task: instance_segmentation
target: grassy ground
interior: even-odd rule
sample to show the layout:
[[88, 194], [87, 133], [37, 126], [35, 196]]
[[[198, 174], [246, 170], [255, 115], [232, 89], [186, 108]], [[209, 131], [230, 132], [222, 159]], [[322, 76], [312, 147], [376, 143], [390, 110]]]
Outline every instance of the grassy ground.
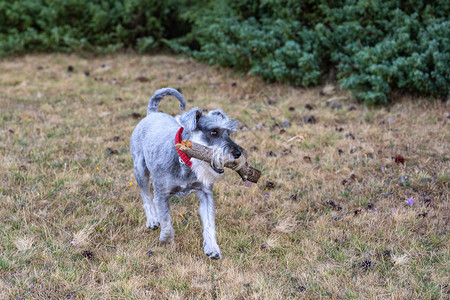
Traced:
[[[266, 299], [292, 298], [375, 299], [440, 299], [449, 297], [449, 128], [448, 106], [441, 102], [422, 99], [401, 99], [394, 105], [378, 108], [368, 108], [354, 103], [345, 93], [331, 88], [301, 89], [278, 85], [265, 85], [257, 79], [174, 57], [121, 55], [88, 59], [62, 55], [34, 55], [0, 61], [0, 236], [0, 298], [55, 299], [139, 299], [143, 298]], [[155, 90], [167, 86], [179, 88], [189, 101], [187, 108], [198, 106], [205, 109], [222, 108], [233, 118], [241, 121], [241, 129], [234, 140], [248, 150], [250, 163], [263, 171], [259, 184], [244, 183], [232, 170], [215, 188], [218, 242], [225, 257], [220, 261], [211, 261], [202, 252], [202, 229], [196, 198], [172, 199], [171, 204], [176, 243], [170, 246], [158, 243], [158, 233], [146, 229], [144, 212], [132, 169], [132, 163], [128, 147], [131, 132], [146, 112], [148, 100]], [[164, 99], [159, 107], [166, 113], [179, 114], [179, 104], [173, 99]], [[337, 102], [325, 103], [331, 97], [341, 97]]]

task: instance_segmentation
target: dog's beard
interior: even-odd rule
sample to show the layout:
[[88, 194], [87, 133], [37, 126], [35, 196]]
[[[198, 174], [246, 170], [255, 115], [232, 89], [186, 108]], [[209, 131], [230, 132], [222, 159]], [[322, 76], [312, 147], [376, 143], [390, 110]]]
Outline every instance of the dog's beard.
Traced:
[[238, 163], [234, 169], [234, 170], [238, 170], [242, 168], [246, 162], [246, 159], [244, 155], [242, 155], [237, 159], [235, 159], [231, 152], [229, 147], [227, 147], [226, 143], [222, 143], [220, 146], [216, 147], [213, 148], [213, 155], [211, 163], [211, 167], [217, 172], [222, 174], [226, 163], [235, 161]]
[[211, 166], [215, 172], [219, 173], [223, 173], [224, 172], [225, 158], [226, 160], [225, 153], [225, 146], [226, 145], [222, 144], [218, 147], [214, 147], [213, 150], [213, 154], [211, 162]]
[[[192, 170], [196, 175], [197, 179], [205, 185], [208, 186], [220, 180], [223, 176], [223, 172], [217, 172], [212, 168], [212, 164], [207, 162], [192, 158]], [[190, 138], [190, 140], [197, 143], [207, 147], [210, 147], [202, 138], [201, 134], [197, 133], [193, 133]]]
[[191, 159], [192, 163], [192, 170], [195, 174], [198, 180], [198, 181], [202, 182], [205, 186], [208, 186], [218, 181], [223, 178], [224, 173], [219, 173], [213, 170], [213, 169], [209, 163], [207, 162], [193, 158]]
[[[212, 148], [213, 152], [213, 156], [211, 162], [209, 163], [196, 159], [191, 159], [192, 163], [192, 170], [196, 175], [199, 181], [206, 185], [210, 185], [223, 178], [224, 168], [227, 162], [237, 161], [238, 165], [233, 169], [237, 170], [241, 168], [245, 165], [246, 161], [246, 157], [244, 153], [237, 160], [233, 157], [229, 148], [225, 142]], [[192, 141], [203, 145], [207, 147], [211, 147], [206, 143], [204, 142], [200, 135], [193, 134], [191, 138]]]

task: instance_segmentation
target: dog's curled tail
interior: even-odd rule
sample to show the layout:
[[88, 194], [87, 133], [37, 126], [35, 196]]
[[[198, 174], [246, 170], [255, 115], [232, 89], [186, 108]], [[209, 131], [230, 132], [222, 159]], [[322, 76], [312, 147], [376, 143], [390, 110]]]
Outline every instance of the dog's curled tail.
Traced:
[[183, 96], [176, 90], [172, 88], [163, 88], [158, 90], [157, 90], [151, 98], [148, 104], [147, 115], [151, 113], [152, 112], [158, 112], [158, 108], [160, 100], [164, 97], [167, 96], [172, 95], [176, 97], [179, 100], [180, 104], [180, 108], [181, 110], [185, 110], [185, 100]]

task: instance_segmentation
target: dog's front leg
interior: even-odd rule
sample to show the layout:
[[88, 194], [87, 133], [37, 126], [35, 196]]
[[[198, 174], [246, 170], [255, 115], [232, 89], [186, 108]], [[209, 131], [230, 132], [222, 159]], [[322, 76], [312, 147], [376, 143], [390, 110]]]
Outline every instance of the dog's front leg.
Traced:
[[159, 240], [162, 242], [174, 242], [174, 230], [172, 226], [172, 222], [169, 205], [169, 197], [163, 194], [160, 194], [155, 192], [154, 197], [154, 203], [156, 207], [159, 221], [161, 228], [160, 236]]
[[212, 259], [219, 259], [222, 254], [220, 250], [216, 240], [215, 221], [215, 216], [214, 203], [212, 194], [212, 190], [198, 191], [197, 194], [200, 200], [200, 205], [199, 210], [203, 225], [203, 236], [204, 240], [203, 245], [205, 254]]

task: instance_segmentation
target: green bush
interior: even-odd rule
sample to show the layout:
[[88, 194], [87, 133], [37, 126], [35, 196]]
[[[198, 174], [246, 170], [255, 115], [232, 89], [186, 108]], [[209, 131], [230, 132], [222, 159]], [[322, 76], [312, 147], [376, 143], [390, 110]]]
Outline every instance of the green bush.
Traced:
[[184, 2], [179, 0], [158, 1], [140, 0], [8, 0], [0, 2], [0, 56], [19, 54], [34, 51], [60, 51], [64, 52], [77, 51], [111, 52], [119, 49], [130, 48], [135, 48], [141, 53], [161, 46], [161, 40], [165, 38], [169, 39], [184, 35], [191, 29], [188, 24], [179, 18], [179, 11], [183, 10]]
[[336, 0], [328, 1], [298, 0], [170, 0], [166, 1], [134, 0], [0, 0], [0, 56], [38, 51], [77, 51], [110, 52], [122, 49], [132, 48], [142, 53], [168, 46], [174, 51], [188, 54], [208, 63], [233, 68], [244, 73], [250, 72], [269, 82], [277, 81], [300, 86], [312, 86], [321, 84], [325, 74], [334, 68], [341, 87], [352, 90], [356, 98], [369, 104], [384, 103], [390, 100], [392, 90], [397, 89], [434, 97], [445, 97], [449, 95], [450, 79], [450, 2], [446, 0], [429, 1], [395, 0]]
[[435, 97], [444, 97], [449, 94], [450, 44], [449, 1], [444, 0], [431, 2], [425, 1], [387, 1], [367, 0], [357, 1], [265, 0], [255, 1], [245, 0], [231, 1], [216, 1], [208, 6], [197, 6], [194, 11], [183, 15], [194, 24], [191, 36], [198, 40], [199, 50], [181, 46], [190, 39], [184, 38], [170, 44], [176, 50], [181, 50], [211, 64], [217, 64], [258, 75], [269, 82], [276, 81], [305, 86], [317, 85], [330, 68], [336, 68], [338, 80], [342, 87], [353, 90], [356, 98], [369, 104], [384, 103], [389, 100], [392, 88]]

